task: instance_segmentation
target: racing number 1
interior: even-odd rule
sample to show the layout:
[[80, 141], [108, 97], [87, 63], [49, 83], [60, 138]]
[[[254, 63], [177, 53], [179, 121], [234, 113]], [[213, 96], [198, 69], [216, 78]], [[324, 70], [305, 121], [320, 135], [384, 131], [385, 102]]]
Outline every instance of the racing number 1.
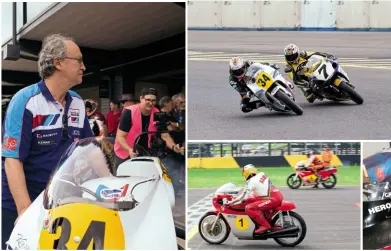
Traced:
[[241, 227], [245, 227], [244, 226], [243, 218], [242, 218], [238, 221], [241, 223]]
[[[96, 221], [92, 221], [89, 226], [78, 247], [78, 250], [86, 250], [93, 239], [93, 245], [92, 250], [100, 250], [104, 249], [105, 224], [105, 222]], [[53, 248], [57, 250], [59, 249], [63, 250], [67, 250], [66, 245], [69, 241], [71, 233], [71, 223], [67, 218], [61, 217], [54, 220], [54, 221], [50, 230], [50, 234], [56, 234], [58, 227], [61, 227], [61, 233], [60, 238], [54, 241]]]

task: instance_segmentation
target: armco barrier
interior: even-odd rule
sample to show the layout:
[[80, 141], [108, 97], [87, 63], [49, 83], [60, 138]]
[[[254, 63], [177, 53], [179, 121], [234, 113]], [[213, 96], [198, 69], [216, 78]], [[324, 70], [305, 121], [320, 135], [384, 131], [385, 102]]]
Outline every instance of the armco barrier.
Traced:
[[[308, 159], [305, 155], [288, 155], [284, 156], [260, 156], [238, 157], [220, 157], [212, 158], [214, 157], [202, 158], [188, 158], [188, 168], [235, 168], [242, 167], [248, 164], [252, 164], [256, 166], [271, 167], [291, 167], [295, 166], [298, 161]], [[330, 164], [336, 166], [349, 165], [360, 165], [361, 160], [360, 155], [334, 155]], [[320, 158], [320, 155], [317, 156]]]
[[391, 8], [391, 1], [368, 1], [363, 0], [359, 1], [188, 1], [188, 30], [294, 30], [309, 31], [313, 30], [318, 31], [391, 31], [391, 20], [389, 17], [389, 11]]

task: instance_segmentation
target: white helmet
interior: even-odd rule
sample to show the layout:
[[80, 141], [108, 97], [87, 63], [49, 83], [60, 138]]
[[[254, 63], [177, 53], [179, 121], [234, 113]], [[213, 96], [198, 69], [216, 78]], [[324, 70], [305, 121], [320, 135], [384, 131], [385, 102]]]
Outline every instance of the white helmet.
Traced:
[[309, 158], [313, 156], [314, 154], [315, 156], [315, 152], [311, 150], [312, 151], [308, 151], [306, 154], [307, 157]]
[[245, 64], [244, 60], [240, 57], [236, 56], [236, 57], [231, 58], [229, 65], [230, 71], [235, 77], [239, 79], [243, 78], [243, 77], [245, 73]]
[[300, 52], [298, 46], [297, 46], [294, 44], [290, 44], [285, 47], [284, 52], [285, 58], [288, 63], [297, 63], [300, 57]]

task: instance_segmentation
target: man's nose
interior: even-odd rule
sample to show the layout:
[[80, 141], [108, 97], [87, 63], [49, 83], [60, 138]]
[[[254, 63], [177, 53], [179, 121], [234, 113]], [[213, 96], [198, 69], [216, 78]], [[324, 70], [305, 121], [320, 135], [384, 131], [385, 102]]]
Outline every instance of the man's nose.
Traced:
[[83, 62], [81, 65], [81, 70], [84, 71], [86, 70], [86, 68]]

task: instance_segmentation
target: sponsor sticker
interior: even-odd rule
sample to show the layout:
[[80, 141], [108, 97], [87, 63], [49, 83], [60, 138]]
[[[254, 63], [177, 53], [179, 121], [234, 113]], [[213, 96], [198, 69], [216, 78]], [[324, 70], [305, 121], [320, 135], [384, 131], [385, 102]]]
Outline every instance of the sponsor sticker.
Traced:
[[129, 184], [126, 184], [126, 185], [120, 188], [109, 188], [103, 185], [100, 185], [98, 186], [96, 194], [101, 198], [108, 201], [114, 202], [121, 198], [125, 197], [128, 190]]
[[18, 233], [18, 236], [16, 240], [16, 249], [21, 250], [29, 250], [30, 248], [30, 246], [28, 244], [27, 238], [25, 238], [22, 234]]
[[69, 109], [70, 119], [72, 124], [78, 124], [79, 122], [80, 110], [78, 109]]
[[4, 141], [3, 148], [5, 150], [14, 150], [16, 149], [17, 141], [18, 141], [17, 138], [7, 137], [6, 137]]

